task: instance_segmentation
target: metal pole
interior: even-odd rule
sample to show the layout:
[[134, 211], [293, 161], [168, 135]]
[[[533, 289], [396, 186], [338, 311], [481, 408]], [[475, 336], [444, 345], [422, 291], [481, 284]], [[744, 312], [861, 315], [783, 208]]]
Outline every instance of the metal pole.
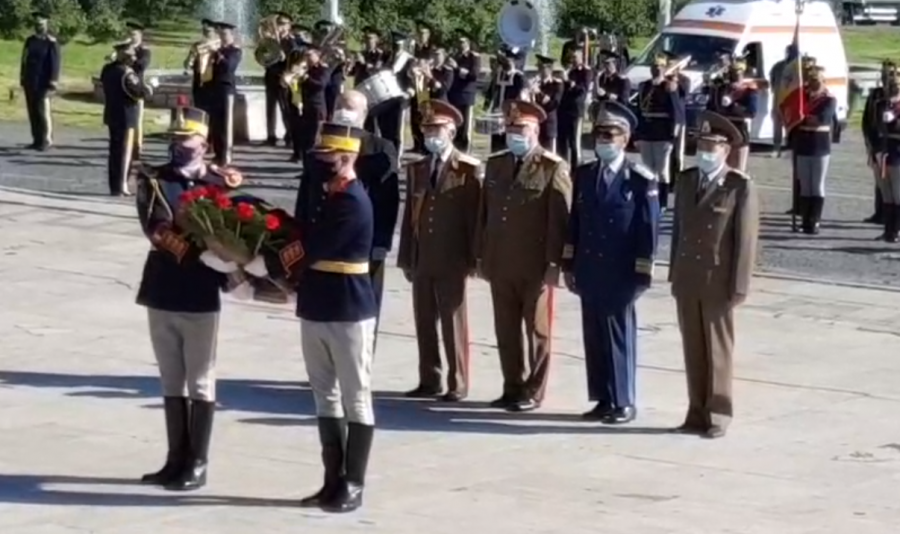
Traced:
[[658, 0], [657, 32], [661, 32], [671, 22], [672, 14], [672, 4], [671, 0]]
[[343, 21], [340, 12], [340, 4], [339, 0], [326, 0], [323, 6], [323, 18], [337, 25], [342, 25]]

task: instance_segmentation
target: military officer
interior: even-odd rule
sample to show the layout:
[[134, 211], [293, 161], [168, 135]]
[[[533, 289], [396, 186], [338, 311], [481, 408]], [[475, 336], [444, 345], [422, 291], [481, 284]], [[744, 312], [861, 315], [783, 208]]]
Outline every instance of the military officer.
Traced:
[[835, 119], [836, 101], [825, 86], [821, 67], [812, 66], [804, 75], [806, 83], [805, 110], [806, 114], [802, 122], [793, 129], [791, 137], [792, 148], [799, 185], [799, 214], [803, 219], [802, 229], [805, 234], [818, 234], [825, 198], [825, 186], [831, 152], [832, 128]]
[[[383, 48], [380, 42], [380, 34], [377, 28], [372, 26], [368, 26], [362, 29], [364, 36], [364, 49], [357, 57], [352, 70], [355, 85], [358, 86], [363, 82], [383, 69], [390, 67], [390, 53]], [[366, 130], [373, 134], [377, 131], [377, 125], [374, 114], [370, 111], [369, 115], [366, 120]]]
[[[150, 336], [159, 369], [163, 391], [168, 450], [165, 465], [157, 472], [144, 475], [140, 482], [178, 491], [194, 490], [206, 485], [208, 457], [215, 407], [215, 372], [217, 332], [220, 308], [220, 289], [230, 290], [246, 295], [248, 286], [235, 265], [213, 260], [209, 251], [202, 251], [182, 237], [173, 215], [178, 212], [183, 193], [206, 183], [235, 186], [240, 184], [240, 176], [231, 171], [207, 166], [204, 162], [207, 146], [208, 124], [206, 113], [196, 108], [180, 108], [174, 111], [171, 127], [170, 162], [158, 167], [145, 167], [136, 170], [138, 216], [152, 246], [145, 263], [136, 303], [147, 308]], [[217, 265], [215, 270], [206, 263]]]
[[732, 416], [732, 375], [734, 339], [733, 309], [746, 300], [755, 263], [759, 229], [759, 209], [756, 189], [750, 177], [726, 164], [729, 150], [740, 145], [744, 134], [727, 117], [705, 110], [701, 115], [696, 167], [685, 170], [676, 181], [676, 204], [672, 226], [670, 278], [682, 337], [688, 387], [689, 405], [684, 423], [677, 429], [681, 432], [699, 434], [709, 438], [723, 437]]
[[[486, 89], [484, 104], [484, 110], [488, 112], [500, 112], [508, 101], [516, 101], [521, 98], [523, 91], [526, 87], [524, 75], [514, 64], [520, 54], [518, 50], [505, 47], [498, 52], [496, 68]], [[504, 134], [491, 135], [490, 152], [497, 152], [503, 150], [506, 146], [506, 138]]]
[[532, 99], [546, 112], [547, 118], [541, 125], [539, 136], [539, 141], [542, 147], [551, 152], [556, 152], [556, 145], [558, 130], [558, 110], [565, 87], [564, 81], [554, 75], [554, 61], [551, 57], [540, 55], [535, 55], [538, 62], [538, 77], [533, 83]]
[[324, 123], [318, 143], [311, 152], [311, 172], [316, 173], [315, 183], [320, 183], [316, 211], [297, 228], [304, 241], [291, 240], [277, 253], [256, 259], [244, 269], [253, 276], [273, 276], [297, 282], [297, 315], [300, 319], [303, 355], [315, 401], [325, 474], [324, 485], [319, 491], [301, 501], [301, 507], [318, 507], [330, 512], [349, 512], [362, 506], [365, 476], [374, 433], [374, 417], [371, 386], [372, 348], [374, 340], [377, 306], [371, 282], [369, 261], [374, 231], [374, 222], [371, 202], [355, 171], [356, 156], [360, 149], [363, 130], [333, 123]]
[[457, 43], [457, 52], [453, 59], [456, 66], [452, 85], [448, 94], [448, 101], [463, 114], [464, 124], [458, 129], [454, 143], [458, 149], [464, 152], [469, 152], [473, 125], [473, 115], [472, 111], [476, 101], [478, 80], [481, 70], [481, 55], [473, 50], [471, 44], [471, 38], [469, 34], [464, 33], [459, 36]]
[[36, 11], [33, 15], [35, 29], [35, 33], [27, 38], [23, 48], [20, 75], [20, 85], [24, 91], [33, 142], [27, 148], [45, 151], [52, 145], [52, 126], [51, 97], [57, 89], [60, 67], [60, 48], [56, 38], [49, 33], [49, 16]]
[[609, 424], [620, 424], [632, 421], [637, 415], [635, 385], [637, 349], [636, 299], [651, 286], [658, 234], [659, 212], [657, 184], [654, 174], [642, 166], [628, 161], [625, 154], [631, 132], [637, 125], [637, 118], [623, 103], [608, 101], [603, 103], [594, 125], [596, 161], [580, 166], [574, 173], [573, 203], [569, 227], [569, 241], [564, 252], [567, 287], [580, 297], [589, 398], [598, 404], [583, 417]]
[[[151, 65], [152, 53], [150, 49], [144, 41], [144, 33], [145, 27], [140, 22], [130, 21], [125, 24], [129, 32], [129, 40], [134, 50], [134, 60], [132, 68], [142, 84], [145, 80], [145, 74]], [[144, 142], [144, 133], [143, 126], [145, 103], [142, 95], [137, 101], [138, 117], [134, 139], [134, 152], [133, 157], [137, 160], [141, 160]]]
[[140, 102], [152, 93], [152, 88], [143, 81], [134, 69], [136, 61], [136, 49], [130, 42], [115, 45], [115, 60], [106, 64], [102, 69], [100, 77], [104, 93], [104, 109], [103, 120], [109, 131], [108, 182], [110, 195], [115, 196], [129, 195], [127, 180], [133, 159], [134, 140], [140, 119]]
[[235, 25], [225, 22], [217, 22], [216, 28], [221, 44], [213, 59], [213, 76], [210, 85], [209, 97], [210, 113], [209, 117], [212, 146], [217, 164], [226, 165], [231, 163], [233, 154], [234, 103], [236, 86], [236, 73], [242, 58], [242, 49], [236, 44], [234, 35]]
[[327, 118], [326, 88], [330, 82], [332, 68], [324, 63], [321, 56], [322, 52], [317, 46], [309, 45], [305, 52], [305, 59], [308, 66], [300, 81], [301, 100], [303, 104], [300, 114], [296, 119], [292, 131], [292, 138], [294, 142], [294, 148], [292, 160], [296, 162], [302, 161], [304, 154], [314, 146], [321, 125]]
[[277, 36], [284, 58], [265, 67], [264, 77], [266, 112], [266, 128], [267, 136], [266, 143], [270, 146], [276, 146], [278, 141], [277, 131], [279, 111], [287, 137], [290, 130], [289, 114], [287, 108], [290, 97], [290, 90], [281, 82], [286, 68], [288, 55], [293, 51], [295, 42], [291, 34], [292, 17], [288, 14], [283, 12], [277, 12], [275, 17]]
[[684, 107], [678, 88], [677, 82], [666, 77], [666, 70], [669, 64], [669, 58], [663, 53], [654, 58], [654, 63], [651, 67], [651, 79], [642, 83], [639, 88], [638, 100], [639, 124], [637, 135], [638, 146], [643, 164], [658, 176], [659, 202], [661, 209], [666, 209], [668, 205], [668, 195], [670, 179], [670, 159], [681, 128], [685, 124]]
[[746, 170], [750, 143], [749, 124], [754, 118], [759, 108], [759, 91], [754, 81], [743, 78], [747, 68], [746, 59], [740, 57], [734, 59], [730, 64], [727, 76], [727, 83], [719, 85], [716, 92], [711, 97], [707, 105], [708, 109], [728, 118], [742, 134], [743, 140], [741, 145], [729, 153], [730, 158], [728, 165], [733, 168], [742, 171]]
[[582, 52], [575, 51], [572, 58], [572, 62], [566, 76], [563, 92], [557, 112], [559, 123], [557, 142], [557, 153], [569, 161], [572, 168], [576, 167], [581, 161], [581, 137], [588, 96], [592, 93], [593, 77], [592, 71], [585, 63]]
[[209, 84], [212, 80], [212, 62], [202, 63], [199, 59], [198, 48], [211, 41], [216, 38], [215, 26], [215, 22], [209, 19], [202, 19], [201, 23], [202, 39], [194, 43], [189, 53], [184, 62], [184, 69], [186, 74], [190, 72], [192, 79], [192, 98], [193, 106], [209, 113]]
[[874, 114], [880, 121], [879, 129], [880, 133], [875, 138], [874, 160], [878, 162], [879, 184], [884, 205], [883, 211], [884, 233], [881, 238], [890, 243], [897, 243], [900, 230], [900, 73], [894, 70], [891, 74], [884, 92], [885, 98], [874, 106]]
[[[554, 288], [558, 285], [563, 251], [566, 238], [572, 187], [568, 164], [557, 155], [543, 149], [538, 142], [539, 125], [546, 117], [542, 108], [530, 102], [510, 100], [504, 107], [508, 150], [492, 155], [487, 163], [476, 247], [476, 265], [479, 273], [490, 283], [498, 348], [504, 380], [503, 395], [491, 404], [513, 411], [529, 411], [540, 406], [549, 374], [551, 333]], [[528, 340], [527, 353], [523, 342], [523, 323]]]
[[877, 112], [877, 105], [890, 97], [886, 94], [898, 68], [892, 60], [883, 60], [881, 68], [881, 85], [871, 90], [867, 97], [864, 108], [861, 127], [866, 144], [868, 165], [872, 169], [875, 183], [874, 207], [873, 214], [863, 221], [875, 224], [884, 224], [884, 201], [881, 191], [881, 163], [874, 157], [881, 142], [880, 139], [883, 128], [883, 122]]
[[415, 322], [419, 353], [419, 384], [406, 395], [417, 398], [439, 396], [442, 392], [442, 371], [437, 326], [440, 321], [448, 368], [447, 391], [441, 400], [458, 403], [468, 394], [469, 348], [466, 303], [466, 280], [475, 270], [475, 239], [481, 190], [480, 161], [453, 148], [454, 131], [463, 124], [462, 114], [451, 105], [443, 101], [432, 101], [423, 112], [422, 123], [426, 147], [431, 155], [409, 165], [407, 173], [407, 193], [398, 254], [398, 265], [412, 284]]

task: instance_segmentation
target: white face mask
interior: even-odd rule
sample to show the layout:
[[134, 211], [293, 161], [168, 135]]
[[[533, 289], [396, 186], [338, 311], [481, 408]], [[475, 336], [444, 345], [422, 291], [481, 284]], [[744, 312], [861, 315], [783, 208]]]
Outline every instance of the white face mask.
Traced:
[[717, 152], [702, 151], [697, 151], [697, 163], [698, 167], [703, 173], [708, 174], [718, 170], [723, 160]]
[[424, 139], [425, 148], [432, 154], [437, 155], [442, 154], [447, 147], [448, 143], [447, 139], [439, 136], [429, 136]]
[[358, 123], [359, 113], [355, 111], [344, 109], [339, 109], [334, 112], [333, 120], [335, 123], [347, 126], [356, 126]]

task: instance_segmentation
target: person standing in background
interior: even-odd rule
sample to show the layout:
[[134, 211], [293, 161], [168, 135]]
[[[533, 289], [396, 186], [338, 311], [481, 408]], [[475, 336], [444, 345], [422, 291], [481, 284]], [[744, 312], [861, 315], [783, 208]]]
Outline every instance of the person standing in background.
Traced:
[[452, 58], [455, 65], [453, 83], [447, 95], [449, 103], [463, 114], [463, 123], [457, 130], [454, 145], [460, 150], [467, 153], [470, 151], [473, 125], [473, 111], [478, 91], [478, 80], [481, 69], [481, 56], [471, 48], [471, 36], [466, 33], [461, 33], [457, 42], [457, 54]]
[[202, 39], [193, 44], [184, 62], [184, 70], [186, 74], [191, 74], [192, 80], [192, 102], [194, 107], [209, 113], [209, 83], [212, 79], [212, 66], [210, 60], [204, 65], [200, 60], [199, 48], [206, 46], [217, 37], [215, 31], [215, 22], [209, 19], [201, 19], [201, 25]]
[[558, 110], [565, 88], [565, 82], [554, 75], [554, 61], [552, 57], [540, 55], [534, 56], [538, 62], [538, 78], [533, 81], [531, 98], [543, 109], [547, 116], [546, 120], [542, 122], [539, 137], [539, 142], [544, 149], [555, 153], [558, 134]]
[[51, 98], [58, 88], [61, 58], [59, 44], [54, 36], [49, 33], [49, 15], [36, 11], [33, 15], [35, 33], [26, 39], [23, 48], [20, 75], [20, 86], [24, 91], [28, 116], [31, 128], [32, 143], [26, 148], [47, 151], [52, 145], [53, 124], [51, 106]]
[[289, 113], [287, 108], [290, 97], [289, 88], [285, 87], [282, 80], [286, 68], [289, 55], [293, 51], [295, 43], [291, 35], [292, 18], [289, 14], [282, 12], [275, 13], [277, 38], [284, 58], [265, 67], [264, 76], [266, 111], [266, 129], [267, 133], [266, 144], [275, 147], [278, 141], [277, 130], [279, 111], [281, 116], [281, 121], [285, 130], [285, 141], [289, 142], [290, 128]]
[[578, 167], [581, 160], [581, 141], [584, 115], [585, 117], [587, 99], [590, 94], [593, 83], [593, 77], [591, 69], [584, 62], [583, 53], [579, 51], [573, 51], [570, 60], [571, 65], [564, 81], [564, 88], [557, 114], [559, 122], [557, 142], [557, 152], [562, 158], [567, 160], [572, 168]]
[[210, 110], [209, 118], [210, 124], [210, 134], [215, 162], [221, 166], [230, 164], [233, 156], [234, 122], [234, 104], [236, 88], [236, 72], [242, 59], [242, 50], [235, 42], [234, 30], [236, 25], [224, 22], [217, 22], [216, 28], [221, 44], [213, 59], [213, 76], [210, 86], [209, 100]]
[[[137, 22], [132, 21], [125, 24], [129, 31], [129, 41], [134, 51], [134, 61], [132, 67], [133, 70], [142, 84], [144, 84], [146, 72], [150, 67], [152, 56], [151, 49], [144, 43], [144, 34], [145, 26]], [[133, 160], [140, 160], [142, 156], [144, 141], [144, 131], [143, 126], [145, 111], [145, 101], [142, 95], [137, 101], [137, 111], [138, 115], [134, 143]]]

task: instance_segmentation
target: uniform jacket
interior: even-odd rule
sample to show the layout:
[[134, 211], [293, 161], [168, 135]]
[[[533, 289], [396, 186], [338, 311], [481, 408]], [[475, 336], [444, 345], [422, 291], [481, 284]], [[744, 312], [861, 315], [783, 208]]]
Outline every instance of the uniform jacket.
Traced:
[[574, 274], [577, 290], [582, 300], [609, 310], [619, 309], [635, 300], [643, 290], [650, 286], [658, 239], [660, 211], [657, 184], [653, 173], [642, 166], [625, 160], [609, 186], [601, 173], [602, 167], [597, 161], [579, 166], [573, 176], [573, 202], [569, 225], [569, 238], [564, 253], [566, 270]]
[[455, 75], [455, 70], [446, 65], [442, 65], [431, 70], [433, 78], [430, 87], [430, 95], [431, 99], [447, 101], [450, 89], [452, 88]]
[[324, 64], [319, 64], [308, 69], [308, 76], [300, 83], [301, 97], [303, 104], [302, 115], [315, 117], [321, 120], [325, 120], [327, 113], [327, 107], [325, 91], [330, 81], [332, 69]]
[[675, 182], [676, 205], [672, 226], [670, 276], [674, 296], [684, 298], [730, 300], [737, 295], [747, 296], [756, 258], [759, 227], [759, 207], [756, 189], [749, 176], [739, 171], [725, 167], [702, 192], [698, 193], [701, 174], [697, 168], [689, 168], [681, 174]]
[[518, 71], [511, 72], [502, 72], [492, 78], [486, 89], [484, 105], [484, 110], [500, 110], [504, 102], [510, 100], [518, 100], [525, 86], [525, 81], [523, 73]]
[[59, 45], [55, 37], [51, 35], [32, 35], [25, 40], [22, 54], [20, 74], [20, 86], [29, 91], [43, 92], [50, 90], [50, 85], [58, 82], [61, 58]]
[[817, 94], [807, 93], [805, 103], [807, 115], [803, 122], [796, 126], [791, 133], [793, 154], [807, 156], [823, 156], [831, 154], [832, 131], [836, 109], [836, 99], [824, 90]]
[[140, 79], [143, 80], [146, 72], [150, 66], [152, 55], [150, 48], [143, 44], [139, 45], [135, 50], [136, 55], [134, 64], [131, 66]]
[[636, 138], [641, 141], [674, 141], [676, 126], [685, 124], [685, 107], [678, 90], [669, 86], [668, 81], [656, 85], [650, 79], [640, 85], [638, 97], [639, 125]]
[[432, 57], [436, 48], [435, 44], [430, 41], [427, 43], [412, 42], [412, 55], [417, 59], [428, 59]]
[[[565, 68], [569, 68], [571, 62], [570, 57], [572, 53], [576, 51], [580, 52], [584, 50], [584, 42], [579, 42], [574, 39], [565, 42], [562, 48], [560, 58], [560, 64]], [[590, 58], [584, 58], [586, 63], [590, 64]]]
[[125, 128], [136, 127], [139, 120], [138, 100], [147, 96], [142, 81], [138, 75], [130, 66], [117, 62], [110, 62], [103, 66], [100, 77], [104, 93], [104, 109], [103, 116], [104, 124], [111, 127]]
[[572, 197], [572, 184], [568, 164], [557, 155], [536, 146], [524, 159], [516, 174], [516, 158], [508, 151], [499, 152], [489, 158], [485, 171], [484, 188], [479, 216], [479, 229], [476, 238], [476, 258], [482, 262], [482, 270], [490, 277], [514, 277], [530, 280], [540, 280], [550, 264], [560, 265], [567, 234], [567, 228]]
[[352, 74], [354, 78], [354, 83], [358, 85], [381, 70], [390, 66], [388, 63], [390, 54], [380, 48], [375, 49], [362, 52], [363, 63], [355, 63]]
[[564, 81], [556, 77], [552, 77], [540, 83], [540, 94], [537, 102], [547, 114], [547, 119], [541, 125], [541, 130], [548, 138], [556, 138], [558, 127], [558, 111], [564, 90]]
[[[462, 108], [474, 105], [478, 93], [477, 86], [478, 79], [481, 69], [481, 56], [475, 52], [471, 51], [469, 53], [457, 55], [455, 59], [458, 67], [454, 74], [453, 83], [448, 95], [448, 99], [451, 104], [458, 108]], [[465, 74], [461, 71], [465, 69]]]
[[151, 241], [152, 248], [146, 259], [137, 296], [137, 304], [162, 311], [195, 313], [216, 312], [220, 310], [220, 291], [227, 286], [227, 276], [211, 269], [198, 260], [202, 250], [190, 241], [181, 236], [181, 231], [174, 222], [173, 215], [179, 208], [181, 194], [203, 182], [187, 180], [167, 164], [159, 167], [146, 167], [138, 172], [136, 203], [144, 232]]
[[881, 139], [883, 132], [882, 115], [877, 111], [878, 104], [885, 100], [886, 97], [884, 87], [875, 87], [869, 94], [865, 103], [862, 119], [861, 128], [869, 151], [876, 150], [880, 147]]
[[360, 152], [356, 161], [355, 170], [367, 191], [373, 207], [374, 225], [373, 248], [392, 249], [394, 233], [399, 215], [400, 199], [398, 153], [392, 142], [372, 134], [368, 134], [362, 139]]
[[[758, 109], [759, 99], [758, 90], [754, 83], [744, 82], [737, 91], [729, 84], [719, 84], [707, 104], [707, 108], [728, 118], [738, 129], [744, 137], [744, 142], [741, 146], [749, 146], [749, 123], [756, 115]], [[733, 101], [727, 106], [722, 105], [723, 99], [726, 95]]]
[[242, 49], [235, 45], [229, 45], [221, 48], [216, 54], [213, 66], [213, 78], [211, 84], [211, 90], [220, 95], [231, 95], [235, 94], [236, 82], [236, 73], [239, 65], [242, 59]]
[[[874, 112], [878, 121], [879, 134], [877, 138], [875, 151], [885, 155], [885, 164], [889, 166], [895, 166], [900, 165], [900, 101], [893, 101], [883, 99], [874, 105]], [[894, 114], [894, 119], [888, 122], [884, 122], [884, 114], [889, 111]]]
[[482, 184], [480, 161], [454, 149], [445, 162], [441, 162], [435, 183], [432, 183], [433, 158], [427, 157], [409, 165], [407, 172], [407, 192], [398, 255], [398, 266], [402, 269], [430, 276], [464, 276], [475, 268], [475, 241]]
[[584, 116], [587, 97], [590, 93], [593, 80], [592, 70], [586, 66], [569, 69], [563, 94], [558, 111], [560, 117], [580, 118]]
[[[611, 100], [615, 100], [620, 103], [627, 105], [631, 94], [631, 84], [629, 79], [620, 73], [609, 74], [603, 71], [597, 78], [597, 89], [602, 88], [606, 93], [602, 96], [596, 95], [596, 101], [601, 102]], [[615, 99], [611, 99], [611, 95], [615, 95]]]

